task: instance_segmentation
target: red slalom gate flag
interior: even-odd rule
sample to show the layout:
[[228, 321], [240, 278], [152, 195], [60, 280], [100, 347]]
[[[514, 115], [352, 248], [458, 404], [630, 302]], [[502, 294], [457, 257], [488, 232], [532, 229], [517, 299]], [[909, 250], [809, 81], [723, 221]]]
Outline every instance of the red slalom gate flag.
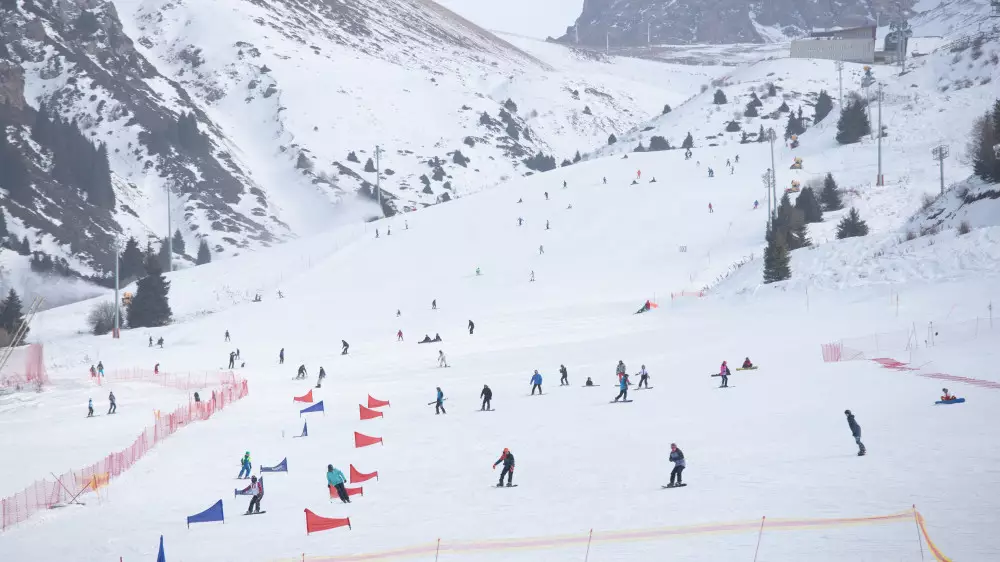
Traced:
[[350, 467], [350, 482], [351, 484], [364, 482], [373, 478], [378, 479], [378, 471], [373, 471], [375, 472], [365, 474], [358, 471], [352, 464]]
[[[363, 496], [363, 488], [359, 487], [353, 488], [345, 487], [345, 492], [346, 490], [348, 496], [359, 495]], [[328, 486], [329, 490], [329, 494], [331, 499], [340, 498], [334, 486]]]
[[354, 432], [355, 440], [355, 447], [359, 448], [371, 445], [378, 443], [383, 443], [382, 437], [374, 437], [365, 435], [358, 432]]
[[312, 403], [313, 401], [313, 395], [311, 389], [309, 392], [302, 396], [293, 398], [293, 401], [297, 402]]
[[350, 518], [328, 518], [319, 516], [308, 509], [305, 509], [307, 535], [313, 532], [323, 531], [340, 527], [347, 526], [351, 529]]
[[374, 398], [370, 395], [368, 395], [368, 408], [376, 408], [386, 406], [390, 406], [390, 402], [388, 401], [379, 400]]
[[367, 408], [363, 405], [359, 404], [360, 416], [360, 420], [365, 420], [383, 417], [383, 412], [382, 412]]

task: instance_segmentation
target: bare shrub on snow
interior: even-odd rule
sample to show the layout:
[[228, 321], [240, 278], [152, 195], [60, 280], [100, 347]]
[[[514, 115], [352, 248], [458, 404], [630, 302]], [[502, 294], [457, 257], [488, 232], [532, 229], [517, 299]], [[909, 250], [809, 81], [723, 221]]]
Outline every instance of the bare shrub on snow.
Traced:
[[91, 329], [91, 332], [95, 335], [103, 335], [112, 331], [114, 327], [115, 313], [115, 303], [108, 301], [104, 301], [95, 304], [88, 313], [87, 322]]

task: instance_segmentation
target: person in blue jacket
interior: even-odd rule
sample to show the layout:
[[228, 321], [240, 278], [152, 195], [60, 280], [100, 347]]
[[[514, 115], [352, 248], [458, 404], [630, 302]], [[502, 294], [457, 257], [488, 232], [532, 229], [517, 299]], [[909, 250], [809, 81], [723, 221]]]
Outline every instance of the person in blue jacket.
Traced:
[[619, 376], [620, 384], [619, 382], [620, 391], [619, 395], [615, 397], [614, 402], [618, 402], [620, 398], [621, 399], [627, 402], [627, 394], [628, 386], [630, 383], [627, 373], [623, 373]]
[[346, 479], [343, 473], [338, 469], [334, 468], [331, 463], [328, 467], [327, 477], [328, 487], [332, 493], [335, 488], [341, 503], [352, 503], [345, 488]]
[[436, 415], [443, 413], [447, 414], [443, 405], [444, 397], [443, 392], [440, 387], [436, 387], [436, 391], [437, 391], [435, 404], [436, 408]]
[[239, 479], [249, 478], [252, 468], [251, 460], [249, 451], [246, 451], [244, 455], [241, 460], [241, 470], [238, 476], [238, 480]]
[[536, 369], [533, 375], [530, 380], [530, 384], [532, 385], [531, 395], [534, 395], [536, 388], [541, 395], [542, 393], [542, 377]]

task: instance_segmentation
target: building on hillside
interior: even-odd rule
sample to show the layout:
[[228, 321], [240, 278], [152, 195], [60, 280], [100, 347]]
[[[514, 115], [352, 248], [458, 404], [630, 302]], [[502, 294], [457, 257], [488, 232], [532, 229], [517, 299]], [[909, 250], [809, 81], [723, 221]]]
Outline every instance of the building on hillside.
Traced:
[[871, 63], [875, 61], [876, 25], [867, 26], [812, 32], [809, 37], [792, 41], [790, 56], [794, 58], [810, 58], [834, 60], [862, 63]]

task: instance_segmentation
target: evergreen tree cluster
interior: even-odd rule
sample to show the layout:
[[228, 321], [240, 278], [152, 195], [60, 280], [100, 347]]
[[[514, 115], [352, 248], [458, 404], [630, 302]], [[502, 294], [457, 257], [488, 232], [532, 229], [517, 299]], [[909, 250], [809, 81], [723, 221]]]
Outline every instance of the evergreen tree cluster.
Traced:
[[212, 258], [210, 249], [206, 240], [202, 238], [200, 241], [196, 259], [196, 264], [199, 265], [210, 263]]
[[689, 131], [682, 143], [681, 148], [684, 149], [689, 149], [694, 147], [694, 140], [692, 135]]
[[612, 145], [616, 143], [617, 142], [617, 138], [613, 133], [609, 135], [608, 141], [608, 145]]
[[861, 219], [857, 210], [852, 207], [849, 211], [848, 215], [838, 224], [836, 237], [840, 239], [863, 236], [867, 235], [869, 231], [867, 224]]
[[144, 256], [142, 251], [139, 246], [137, 241], [134, 237], [130, 237], [127, 241], [125, 246], [119, 258], [119, 278], [122, 285], [124, 285], [144, 274]]
[[80, 130], [75, 121], [67, 121], [57, 116], [49, 116], [44, 103], [37, 112], [31, 135], [35, 141], [51, 150], [53, 166], [52, 171], [53, 178], [62, 185], [75, 187], [87, 194], [88, 202], [100, 208], [112, 210], [115, 205], [115, 196], [111, 181], [111, 175], [106, 144], [93, 145]]
[[202, 134], [198, 127], [197, 120], [194, 113], [181, 113], [176, 124], [176, 138], [177, 142], [182, 149], [189, 152], [199, 151], [205, 148], [208, 144], [208, 140], [206, 136]]
[[821, 90], [817, 99], [814, 110], [814, 123], [819, 123], [832, 111], [833, 107], [832, 100], [826, 90]]
[[763, 280], [765, 284], [768, 284], [789, 279], [791, 275], [790, 266], [790, 259], [785, 239], [777, 232], [772, 228], [766, 233], [767, 244], [764, 255], [764, 263]]
[[728, 132], [739, 132], [741, 129], [740, 125], [738, 121], [733, 120], [728, 123], [725, 129]]
[[54, 273], [62, 276], [69, 277], [75, 276], [76, 274], [69, 265], [68, 261], [61, 257], [54, 258], [42, 252], [33, 252], [29, 265], [32, 271], [39, 273]]
[[805, 127], [803, 121], [801, 108], [797, 114], [790, 112], [786, 126], [784, 135], [786, 140], [792, 137], [793, 135], [798, 136], [805, 132]]
[[657, 151], [669, 150], [671, 147], [668, 141], [662, 136], [657, 135], [650, 138], [648, 150], [652, 152]]
[[862, 138], [871, 132], [870, 124], [866, 112], [866, 101], [855, 96], [854, 99], [850, 100], [842, 110], [838, 123], [838, 132], [835, 139], [841, 144], [849, 144], [857, 142]]
[[1000, 98], [994, 104], [992, 111], [985, 114], [976, 120], [972, 131], [969, 150], [973, 158], [973, 168], [974, 174], [986, 182], [995, 183], [1000, 183], [1000, 161], [993, 147], [1000, 143]]
[[[20, 326], [23, 320], [23, 306], [20, 298], [12, 287], [5, 299], [0, 304], [0, 329], [2, 329], [12, 338]], [[23, 335], [26, 339], [30, 329], [26, 329]], [[21, 342], [25, 341], [22, 338]]]
[[540, 151], [536, 155], [524, 160], [524, 164], [530, 169], [539, 172], [543, 172], [555, 169], [556, 167], [556, 162], [554, 157], [546, 155]]
[[27, 206], [32, 204], [30, 185], [30, 179], [27, 168], [19, 150], [10, 144], [6, 130], [7, 123], [0, 117], [0, 188], [7, 190], [11, 198]]
[[665, 104], [663, 110], [662, 109], [662, 114], [664, 115], [671, 112], [672, 110], [670, 105], [669, 104]]

